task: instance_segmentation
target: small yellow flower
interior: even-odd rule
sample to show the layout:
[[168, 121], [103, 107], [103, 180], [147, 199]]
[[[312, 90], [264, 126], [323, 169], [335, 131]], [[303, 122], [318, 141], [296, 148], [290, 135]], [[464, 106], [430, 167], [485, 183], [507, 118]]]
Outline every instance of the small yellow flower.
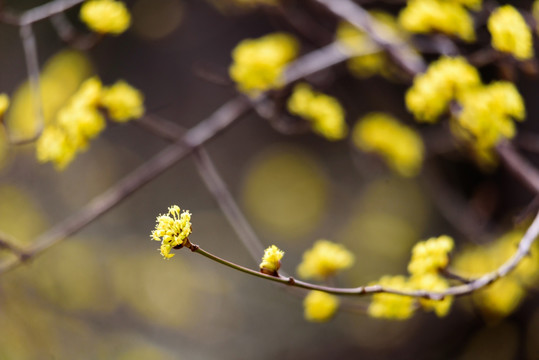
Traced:
[[313, 131], [332, 141], [344, 139], [348, 132], [348, 128], [345, 119], [345, 112], [341, 105], [337, 99], [328, 95], [314, 91], [307, 83], [301, 83], [295, 86], [292, 94], [288, 101], [287, 106], [290, 113], [302, 117], [311, 122]]
[[[373, 295], [372, 300], [368, 308], [367, 313], [372, 317], [400, 320], [404, 320], [409, 318], [413, 315], [415, 298], [386, 293], [378, 293]], [[404, 276], [384, 276], [378, 282], [373, 284], [378, 284], [382, 286], [399, 290], [413, 290], [413, 288]]]
[[413, 85], [407, 92], [405, 98], [407, 108], [412, 112], [418, 122], [424, 122], [433, 123], [437, 121], [440, 115], [447, 111], [450, 101], [456, 98], [465, 90], [481, 85], [481, 81], [477, 69], [468, 63], [464, 58], [460, 57], [453, 58], [447, 57], [443, 57], [432, 63], [424, 74], [417, 75], [414, 79]]
[[419, 33], [428, 33], [437, 31], [456, 36], [467, 42], [475, 41], [475, 34], [472, 17], [470, 15], [462, 5], [455, 1], [435, 0], [412, 0], [407, 2], [407, 6], [403, 9], [399, 15], [399, 21], [402, 27], [410, 32]]
[[96, 32], [104, 34], [111, 33], [109, 34], [117, 35], [123, 33], [129, 27], [131, 20], [131, 16], [124, 3], [113, 0], [90, 0], [83, 4], [80, 11], [80, 18], [89, 28]]
[[[447, 289], [449, 285], [448, 281], [444, 278], [438, 275], [430, 273], [420, 275], [412, 276], [410, 282], [415, 289], [422, 290], [440, 292]], [[447, 315], [451, 307], [453, 300], [453, 296], [448, 296], [441, 300], [432, 300], [420, 298], [419, 302], [423, 309], [428, 311], [433, 310], [439, 318]]]
[[169, 259], [175, 255], [169, 253], [173, 248], [177, 248], [184, 245], [188, 236], [192, 233], [191, 214], [189, 211], [185, 210], [180, 214], [181, 209], [176, 204], [168, 208], [168, 213], [165, 215], [159, 215], [156, 220], [157, 224], [151, 234], [153, 240], [162, 242], [160, 250], [164, 258]]
[[233, 62], [229, 69], [230, 76], [237, 84], [239, 90], [244, 93], [250, 96], [256, 96], [261, 92], [273, 88], [282, 86], [283, 82], [283, 75], [286, 65], [297, 56], [299, 45], [296, 39], [290, 35], [285, 33], [273, 33], [257, 39], [247, 39], [240, 42], [234, 49], [232, 53], [232, 58]]
[[420, 275], [430, 273], [437, 274], [439, 270], [445, 268], [447, 265], [449, 260], [448, 253], [453, 249], [454, 245], [453, 239], [445, 234], [437, 238], [431, 238], [425, 241], [417, 243], [412, 250], [412, 257], [407, 270], [413, 275]]
[[516, 127], [513, 119], [521, 121], [525, 118], [526, 114], [524, 103], [522, 97], [513, 83], [500, 81], [486, 86], [482, 86], [462, 92], [458, 99], [462, 109], [458, 115], [453, 119], [451, 128], [455, 136], [470, 143], [478, 160], [487, 164], [493, 163], [493, 149], [501, 140], [514, 138], [516, 131]]
[[532, 58], [534, 54], [532, 36], [531, 31], [521, 14], [512, 5], [506, 5], [500, 7], [493, 11], [488, 21], [488, 28], [492, 37], [492, 47], [500, 51], [510, 53], [516, 58], [520, 60], [526, 60]]
[[353, 129], [352, 139], [355, 146], [362, 151], [378, 153], [387, 162], [388, 166], [402, 176], [409, 177], [417, 175], [420, 171], [424, 155], [424, 146], [421, 137], [412, 129], [402, 124], [396, 119], [389, 114], [381, 113], [370, 113], [358, 121]]
[[141, 92], [134, 88], [124, 81], [120, 81], [109, 87], [104, 89], [101, 98], [101, 104], [107, 109], [111, 119], [118, 122], [125, 122], [132, 119], [140, 118], [144, 113], [144, 106], [143, 104], [144, 98]]
[[353, 254], [342, 245], [326, 240], [318, 240], [311, 249], [307, 250], [303, 255], [303, 259], [297, 269], [298, 275], [306, 279], [316, 279], [323, 280], [333, 275], [338, 271], [349, 268], [353, 265], [355, 259]]
[[3, 116], [9, 106], [10, 102], [8, 95], [4, 93], [1, 93], [0, 96], [0, 118]]
[[36, 144], [37, 160], [42, 163], [52, 161], [57, 170], [62, 170], [73, 160], [77, 150], [69, 140], [68, 135], [60, 128], [54, 125], [48, 125], [43, 131]]
[[315, 291], [310, 291], [303, 301], [304, 311], [304, 316], [306, 320], [313, 322], [325, 322], [331, 319], [335, 313], [338, 308], [339, 304], [339, 300], [336, 296], [320, 291], [313, 290]]
[[281, 265], [281, 260], [284, 255], [284, 252], [280, 250], [277, 246], [273, 245], [265, 249], [262, 261], [259, 266], [260, 267], [260, 271], [266, 274], [272, 275], [276, 276]]

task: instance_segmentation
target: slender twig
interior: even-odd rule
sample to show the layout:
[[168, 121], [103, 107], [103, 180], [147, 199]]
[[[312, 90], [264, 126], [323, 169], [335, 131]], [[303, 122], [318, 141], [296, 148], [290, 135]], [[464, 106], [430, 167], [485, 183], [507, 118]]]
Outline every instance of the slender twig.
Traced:
[[534, 192], [539, 194], [539, 171], [524, 159], [515, 149], [511, 143], [507, 142], [503, 142], [495, 148], [502, 161], [507, 168], [525, 185]]
[[494, 282], [498, 279], [505, 276], [514, 269], [529, 252], [532, 244], [539, 234], [539, 213], [522, 238], [514, 255], [497, 269], [465, 284], [456, 286], [452, 286], [443, 291], [438, 292], [421, 290], [408, 291], [395, 289], [378, 285], [361, 286], [352, 288], [339, 288], [313, 284], [297, 280], [291, 277], [266, 275], [262, 273], [233, 263], [218, 257], [202, 249], [197, 245], [189, 244], [191, 250], [221, 264], [242, 272], [267, 280], [295, 287], [311, 290], [318, 290], [337, 295], [350, 295], [354, 296], [378, 293], [387, 293], [391, 294], [436, 300], [441, 300], [448, 296], [460, 296], [472, 293]]
[[[222, 106], [209, 117], [190, 129], [181, 140], [174, 143], [132, 172], [106, 191], [92, 200], [92, 201], [77, 212], [38, 237], [29, 248], [24, 250], [27, 255], [26, 259], [33, 258], [65, 238], [79, 231], [125, 199], [134, 192], [192, 152], [194, 148], [206, 142], [230, 125], [249, 109], [249, 105], [243, 98], [239, 97], [233, 99]], [[0, 264], [0, 273], [4, 273], [21, 263], [23, 259], [17, 259]]]
[[56, 14], [61, 13], [83, 2], [85, 0], [56, 0], [31, 9], [27, 11], [20, 16], [20, 24], [21, 26], [34, 23], [51, 17]]
[[44, 117], [40, 84], [40, 75], [36, 41], [31, 24], [27, 24], [25, 25], [21, 25], [20, 30], [20, 35], [23, 45], [26, 63], [30, 86], [32, 101], [32, 105], [34, 112], [35, 120], [37, 127], [35, 130], [35, 135], [31, 136], [31, 139], [17, 139], [13, 141], [16, 143], [21, 143], [30, 142], [36, 139], [41, 132], [44, 125]]
[[455, 280], [465, 284], [468, 284], [472, 282], [474, 280], [466, 278], [465, 278], [455, 273], [451, 270], [447, 268], [444, 268], [440, 270], [440, 274], [449, 279]]
[[0, 249], [6, 249], [10, 251], [21, 259], [25, 258], [27, 255], [23, 249], [19, 246], [15, 244], [15, 240], [10, 236], [2, 232], [0, 232]]
[[96, 45], [99, 41], [103, 39], [103, 34], [94, 33], [94, 32], [87, 33], [83, 35], [78, 32], [70, 22], [67, 18], [64, 13], [59, 13], [54, 15], [50, 19], [51, 23], [55, 29], [58, 35], [63, 41], [67, 43], [72, 47], [81, 50], [87, 50], [91, 48]]
[[315, 0], [326, 8], [338, 17], [341, 18], [362, 31], [368, 34], [371, 39], [379, 46], [388, 52], [396, 61], [401, 67], [411, 75], [415, 75], [422, 72], [426, 69], [426, 64], [420, 56], [404, 42], [397, 43], [389, 41], [385, 38], [376, 30], [378, 26], [378, 21], [373, 18], [367, 11], [357, 4], [350, 0]]

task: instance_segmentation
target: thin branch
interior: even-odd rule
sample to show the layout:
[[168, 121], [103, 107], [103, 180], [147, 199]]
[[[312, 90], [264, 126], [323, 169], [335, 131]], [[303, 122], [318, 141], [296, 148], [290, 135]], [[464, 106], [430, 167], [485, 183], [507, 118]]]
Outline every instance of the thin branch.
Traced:
[[[75, 214], [69, 217], [38, 237], [30, 247], [24, 250], [27, 255], [26, 259], [33, 258], [65, 238], [79, 231], [125, 199], [134, 192], [192, 152], [194, 148], [206, 142], [230, 125], [249, 109], [249, 105], [243, 98], [239, 97], [233, 99], [222, 106], [209, 117], [190, 129], [181, 140], [174, 143], [132, 172], [102, 194], [96, 197], [89, 203]], [[0, 274], [12, 269], [22, 262], [22, 258], [0, 264]]]
[[37, 46], [31, 23], [26, 25], [21, 25], [20, 29], [20, 35], [23, 45], [29, 81], [32, 100], [32, 105], [34, 112], [35, 119], [37, 124], [36, 134], [29, 139], [19, 139], [13, 141], [18, 144], [34, 141], [40, 134], [44, 125], [44, 117], [40, 84], [40, 74], [38, 57], [37, 52]]
[[28, 255], [25, 252], [20, 246], [16, 245], [14, 239], [10, 236], [2, 232], [0, 232], [0, 249], [6, 249], [10, 251], [22, 260]]
[[20, 25], [22, 26], [31, 24], [36, 22], [42, 20], [46, 19], [52, 16], [63, 12], [83, 2], [85, 0], [57, 0], [31, 9], [27, 11], [20, 16]]
[[539, 171], [524, 159], [515, 149], [511, 143], [507, 142], [503, 142], [495, 148], [502, 161], [507, 168], [525, 185], [534, 192], [539, 194]]
[[436, 300], [442, 300], [448, 296], [460, 296], [472, 293], [494, 282], [498, 279], [505, 276], [515, 268], [526, 255], [528, 255], [532, 244], [539, 234], [539, 212], [535, 219], [522, 238], [514, 255], [497, 269], [465, 284], [451, 287], [443, 291], [435, 292], [422, 290], [408, 291], [395, 289], [378, 285], [361, 286], [352, 288], [339, 288], [313, 284], [297, 280], [291, 277], [277, 276], [266, 275], [262, 273], [230, 262], [214, 255], [202, 249], [198, 245], [190, 244], [187, 246], [193, 251], [219, 263], [245, 273], [267, 280], [295, 287], [311, 290], [318, 290], [337, 295], [348, 296], [355, 296], [378, 293], [387, 293], [391, 294]]
[[360, 6], [350, 0], [314, 0], [324, 6], [334, 14], [369, 35], [372, 41], [385, 50], [392, 56], [399, 65], [412, 76], [422, 72], [426, 69], [426, 65], [422, 58], [408, 45], [404, 42], [400, 43], [389, 41], [380, 34], [377, 30], [379, 23], [369, 13]]

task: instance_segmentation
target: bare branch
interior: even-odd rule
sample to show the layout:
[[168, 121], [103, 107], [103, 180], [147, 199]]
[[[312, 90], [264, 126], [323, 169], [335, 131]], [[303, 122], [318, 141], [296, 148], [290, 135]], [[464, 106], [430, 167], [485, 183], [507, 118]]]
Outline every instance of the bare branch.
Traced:
[[[38, 237], [30, 247], [24, 250], [27, 255], [27, 259], [35, 257], [65, 238], [79, 231], [125, 199], [134, 192], [192, 152], [194, 148], [209, 140], [230, 125], [249, 109], [248, 103], [242, 98], [238, 97], [233, 99], [222, 106], [209, 117], [190, 129], [181, 140], [171, 145], [135, 170], [106, 191], [95, 198], [78, 212], [66, 219]], [[0, 264], [0, 274], [12, 269], [22, 262], [21, 258]]]
[[369, 13], [360, 6], [349, 0], [314, 0], [329, 9], [332, 13], [346, 21], [362, 31], [368, 34], [371, 39], [379, 46], [388, 52], [396, 61], [399, 65], [411, 75], [415, 75], [422, 72], [426, 69], [426, 65], [422, 58], [415, 53], [406, 43], [397, 43], [386, 40], [377, 30], [378, 23]]
[[56, 14], [61, 13], [83, 2], [85, 0], [55, 0], [57, 1], [50, 2], [34, 8], [27, 11], [20, 16], [20, 26], [29, 25], [38, 21], [46, 19]]
[[497, 152], [506, 167], [525, 185], [531, 190], [536, 193], [539, 193], [539, 171], [525, 160], [515, 149], [511, 143], [507, 142], [503, 142], [496, 147]]

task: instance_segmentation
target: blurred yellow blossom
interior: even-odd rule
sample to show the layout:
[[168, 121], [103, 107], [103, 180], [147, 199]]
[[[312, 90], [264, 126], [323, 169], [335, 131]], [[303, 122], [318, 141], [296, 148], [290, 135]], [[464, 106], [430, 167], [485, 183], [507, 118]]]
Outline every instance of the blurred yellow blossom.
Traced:
[[[472, 294], [472, 299], [485, 316], [503, 317], [513, 312], [525, 296], [527, 287], [537, 282], [539, 278], [539, 245], [536, 241], [532, 246], [529, 256], [524, 257], [514, 271], [490, 285]], [[518, 244], [524, 233], [521, 229], [508, 232], [492, 243], [485, 246], [469, 248], [462, 252], [458, 253], [452, 263], [454, 270], [466, 278], [476, 278], [496, 269], [513, 255], [517, 250]]]
[[[392, 71], [392, 63], [385, 52], [366, 34], [352, 25], [346, 22], [341, 22], [338, 26], [336, 34], [336, 39], [343, 45], [353, 51], [371, 53], [364, 55], [353, 57], [347, 61], [347, 65], [351, 73], [360, 78], [366, 78], [378, 74], [391, 79]], [[389, 42], [401, 42], [407, 40], [407, 34], [405, 30], [401, 28], [393, 16], [383, 11], [372, 11], [370, 12], [376, 21], [376, 33], [385, 40]]]
[[4, 93], [1, 93], [0, 96], [0, 118], [3, 116], [9, 106], [10, 101], [8, 95]]
[[311, 249], [307, 250], [303, 255], [303, 259], [297, 269], [297, 272], [300, 277], [307, 279], [316, 279], [323, 280], [333, 275], [338, 271], [346, 269], [351, 267], [355, 260], [354, 255], [342, 245], [326, 240], [318, 240]]
[[120, 80], [113, 85], [104, 89], [101, 98], [101, 104], [106, 108], [111, 119], [118, 122], [125, 122], [132, 119], [140, 118], [144, 113], [144, 98], [142, 93], [124, 81]]
[[[410, 282], [415, 289], [437, 292], [445, 290], [449, 287], [448, 281], [444, 278], [436, 274], [430, 273], [411, 276]], [[428, 310], [434, 310], [438, 317], [443, 317], [447, 315], [451, 307], [453, 300], [453, 296], [448, 296], [441, 300], [432, 300], [421, 298], [420, 297], [419, 302], [423, 309]]]
[[369, 113], [357, 122], [353, 129], [352, 138], [354, 145], [362, 151], [378, 153], [387, 162], [388, 166], [402, 176], [408, 177], [417, 175], [421, 168], [424, 155], [424, 146], [421, 137], [412, 129], [402, 124], [396, 119], [389, 114], [381, 113]]
[[57, 170], [63, 170], [73, 159], [77, 150], [69, 140], [67, 135], [64, 130], [54, 125], [50, 125], [45, 127], [41, 135], [37, 140], [36, 147], [37, 158], [39, 162], [53, 162]]
[[534, 54], [532, 36], [531, 31], [521, 14], [511, 4], [499, 7], [493, 11], [488, 20], [488, 28], [492, 37], [492, 47], [500, 51], [510, 53], [516, 58], [520, 60], [524, 60], [532, 58]]
[[284, 33], [273, 33], [257, 39], [247, 39], [240, 42], [232, 51], [232, 63], [229, 69], [230, 76], [237, 84], [239, 90], [244, 93], [251, 96], [256, 96], [261, 92], [273, 88], [282, 86], [284, 80], [283, 75], [286, 65], [296, 57], [298, 53], [299, 47], [298, 41], [291, 35]]
[[313, 131], [332, 141], [344, 139], [348, 132], [348, 128], [345, 119], [345, 112], [341, 105], [337, 99], [328, 95], [314, 91], [311, 86], [305, 83], [300, 83], [295, 86], [287, 104], [288, 109], [291, 114], [299, 116], [311, 122]]
[[433, 0], [412, 0], [407, 2], [407, 6], [403, 9], [399, 15], [399, 21], [402, 27], [407, 30], [414, 33], [428, 33], [437, 31], [456, 36], [465, 41], [475, 41], [475, 33], [472, 18], [465, 8], [457, 1]]
[[452, 238], [446, 235], [443, 235], [437, 238], [433, 237], [425, 241], [420, 242], [415, 245], [412, 250], [412, 256], [407, 270], [413, 275], [419, 275], [431, 273], [436, 274], [439, 270], [445, 268], [447, 265], [449, 260], [448, 253], [454, 248], [454, 242]]
[[533, 17], [535, 20], [537, 25], [535, 30], [539, 33], [539, 0], [534, 0], [532, 7], [532, 13]]
[[339, 300], [336, 296], [320, 291], [313, 290], [315, 291], [310, 291], [303, 301], [304, 311], [304, 316], [306, 320], [313, 322], [325, 322], [331, 319], [335, 313], [338, 308], [339, 304]]
[[[377, 293], [372, 296], [372, 300], [368, 308], [368, 313], [371, 317], [392, 319], [399, 320], [404, 320], [409, 318], [413, 315], [415, 299], [411, 297], [385, 293]], [[399, 290], [413, 290], [412, 286], [404, 276], [399, 275], [397, 276], [383, 276], [377, 283], [373, 283], [372, 285], [377, 284], [386, 287]]]
[[259, 266], [260, 267], [260, 271], [266, 274], [272, 275], [276, 275], [281, 265], [281, 260], [284, 255], [284, 252], [280, 250], [277, 246], [273, 245], [265, 249], [262, 261]]
[[513, 119], [522, 121], [526, 115], [523, 99], [513, 83], [501, 81], [465, 91], [460, 94], [459, 99], [462, 109], [455, 118], [452, 126], [452, 130], [455, 136], [471, 143], [472, 147], [481, 160], [489, 160], [489, 153], [501, 140], [513, 138], [517, 132]]
[[89, 28], [96, 32], [104, 34], [110, 33], [116, 35], [123, 33], [129, 26], [131, 22], [131, 16], [124, 3], [119, 1], [111, 0], [90, 0], [83, 4], [80, 11], [80, 18]]
[[180, 213], [181, 210], [179, 206], [174, 205], [168, 208], [168, 213], [165, 215], [159, 215], [156, 220], [157, 224], [151, 234], [151, 238], [156, 241], [161, 241], [162, 243], [160, 250], [164, 259], [168, 259], [174, 256], [174, 254], [170, 254], [171, 249], [180, 247], [184, 245], [187, 238], [192, 233], [191, 214], [187, 209]]
[[481, 82], [477, 69], [468, 63], [464, 58], [460, 57], [453, 58], [447, 57], [443, 57], [438, 60], [430, 64], [426, 72], [415, 77], [413, 85], [407, 92], [405, 98], [407, 108], [413, 113], [417, 121], [433, 123], [437, 121], [439, 116], [446, 112], [450, 101], [457, 97], [464, 90], [478, 86]]
[[89, 141], [101, 133], [104, 129], [106, 125], [104, 118], [98, 110], [96, 106], [100, 96], [101, 88], [101, 83], [98, 78], [92, 77], [83, 82], [78, 90], [74, 93], [65, 106], [62, 107], [58, 112], [54, 122], [46, 125], [43, 133], [38, 140], [36, 146], [37, 157], [40, 162], [53, 162], [56, 168], [60, 170], [64, 168], [73, 160], [77, 152], [81, 151], [87, 148]]

